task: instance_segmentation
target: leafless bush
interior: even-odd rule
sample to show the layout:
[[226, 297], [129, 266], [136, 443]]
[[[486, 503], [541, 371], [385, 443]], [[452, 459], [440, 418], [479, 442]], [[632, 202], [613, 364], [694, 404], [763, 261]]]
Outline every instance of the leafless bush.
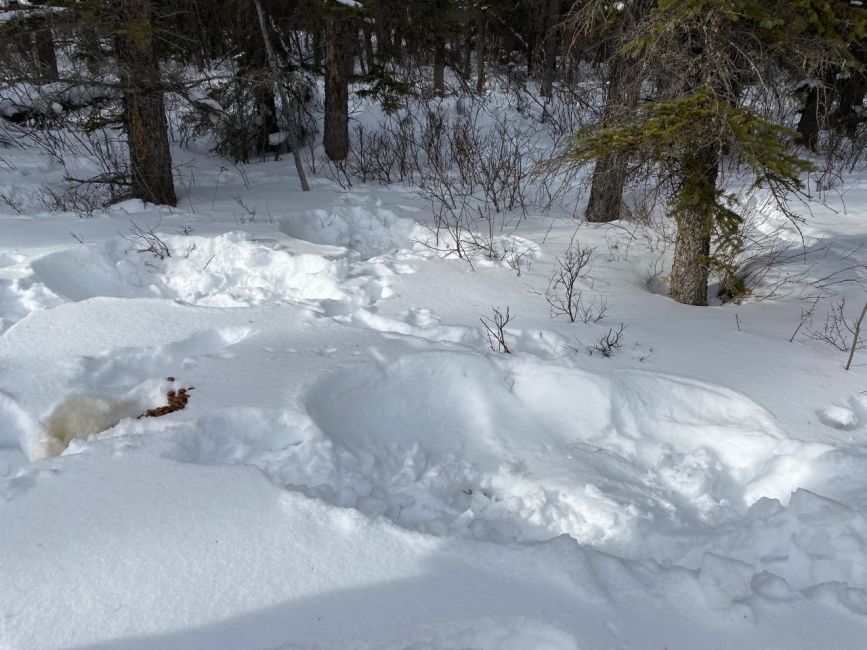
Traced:
[[827, 344], [842, 352], [846, 352], [852, 349], [863, 349], [864, 343], [860, 337], [860, 332], [855, 320], [850, 319], [846, 314], [846, 301], [843, 297], [838, 303], [832, 304], [820, 329], [807, 329], [810, 338]]
[[792, 343], [799, 332], [806, 322], [810, 321], [811, 323], [813, 314], [819, 302], [822, 298], [821, 292], [807, 309], [803, 308], [802, 311], [798, 326], [796, 327], [788, 341]]
[[154, 228], [143, 228], [131, 220], [130, 222], [129, 235], [125, 238], [136, 246], [136, 252], [145, 253], [149, 253], [161, 260], [171, 257], [171, 250], [166, 242], [156, 234]]
[[373, 182], [382, 184], [401, 183], [415, 183], [421, 165], [422, 145], [426, 132], [422, 129], [421, 140], [417, 134], [418, 124], [410, 113], [402, 116], [391, 115], [386, 118], [374, 129], [367, 129], [361, 125], [355, 125], [353, 136], [353, 144], [346, 162], [346, 170], [348, 174], [364, 183]]
[[27, 214], [24, 209], [14, 197], [4, 192], [0, 192], [0, 202], [1, 202], [13, 210], [16, 214], [21, 215]]
[[508, 345], [506, 339], [506, 326], [515, 319], [510, 314], [509, 306], [507, 306], [504, 314], [497, 308], [493, 308], [493, 318], [481, 317], [480, 320], [486, 330], [488, 341], [492, 351], [511, 354], [511, 350]]
[[588, 347], [587, 349], [590, 354], [598, 353], [607, 358], [613, 356], [614, 353], [622, 347], [623, 343], [623, 335], [626, 328], [622, 322], [617, 330], [609, 329], [609, 332], [598, 340], [594, 345]]
[[[65, 210], [64, 205], [69, 205], [75, 213], [93, 214], [88, 204], [99, 203], [92, 210], [130, 197], [130, 180], [129, 163], [123, 136], [113, 129], [96, 126], [102, 122], [70, 118], [63, 129], [52, 130], [42, 129], [22, 130], [22, 139], [26, 144], [34, 147], [64, 167], [66, 187], [62, 192], [47, 190], [43, 201], [49, 209]], [[80, 176], [82, 167], [86, 167], [88, 174], [84, 177]]]
[[652, 258], [648, 262], [648, 283], [663, 273], [666, 269], [668, 253], [674, 245], [675, 237], [675, 226], [672, 220], [665, 218], [656, 218], [652, 213], [646, 213], [644, 218], [637, 217], [634, 221], [624, 219], [625, 223], [607, 223], [605, 236], [609, 262], [629, 261], [632, 250], [636, 247]]
[[106, 187], [99, 184], [67, 182], [63, 187], [57, 188], [49, 186], [43, 187], [41, 201], [48, 211], [71, 213], [75, 214], [82, 218], [92, 218], [94, 213], [104, 208], [111, 203], [112, 198]]
[[246, 214], [238, 217], [237, 222], [242, 225], [255, 222], [256, 214], [256, 208], [248, 205], [243, 199], [240, 193], [234, 193], [231, 198]]
[[544, 126], [546, 132], [556, 143], [560, 143], [586, 125], [600, 118], [600, 108], [593, 96], [604, 95], [604, 81], [596, 78], [591, 84], [562, 84], [555, 86], [551, 97], [542, 97], [537, 84], [523, 77], [519, 78], [511, 77], [506, 85], [505, 95], [514, 109], [522, 115], [535, 119]]
[[524, 271], [529, 271], [532, 265], [533, 260], [532, 253], [535, 251], [530, 247], [518, 247], [513, 245], [503, 247], [503, 254], [501, 260], [511, 269], [516, 272], [517, 276], [521, 277]]
[[449, 118], [442, 111], [430, 113], [422, 126], [420, 143], [424, 162], [420, 169], [419, 187], [423, 197], [439, 199], [444, 193], [441, 187], [444, 183], [449, 186], [449, 207], [453, 210], [459, 209], [464, 202], [470, 213], [477, 212], [503, 214], [516, 211], [525, 217], [529, 206], [537, 204], [538, 194], [533, 174], [536, 131], [526, 125], [513, 124], [503, 115], [495, 117], [491, 126], [485, 123], [491, 121], [482, 103], [473, 105], [464, 115]]
[[546, 155], [536, 146], [537, 132], [530, 124], [514, 124], [501, 114], [492, 115], [484, 99], [472, 98], [464, 102], [464, 109], [452, 115], [440, 104], [419, 101], [402, 115], [394, 114], [387, 117], [373, 130], [355, 126], [353, 146], [345, 166], [347, 176], [366, 182], [392, 183], [396, 182], [416, 184], [419, 195], [431, 204], [434, 216], [431, 242], [425, 242], [433, 248], [468, 260], [478, 251], [492, 258], [496, 257], [494, 240], [497, 234], [526, 216], [530, 207], [547, 205], [548, 196], [538, 178], [532, 172], [538, 160]]
[[553, 316], [567, 315], [572, 323], [579, 319], [586, 323], [600, 321], [607, 311], [607, 301], [603, 299], [598, 305], [596, 297], [588, 306], [583, 300], [583, 293], [580, 287], [581, 280], [586, 277], [592, 266], [593, 249], [584, 247], [573, 237], [563, 257], [555, 259], [555, 268], [545, 295]]

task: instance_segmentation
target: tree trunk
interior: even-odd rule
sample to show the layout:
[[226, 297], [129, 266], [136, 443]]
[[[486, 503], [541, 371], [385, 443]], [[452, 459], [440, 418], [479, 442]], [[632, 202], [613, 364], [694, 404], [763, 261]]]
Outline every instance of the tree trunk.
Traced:
[[445, 74], [446, 54], [445, 44], [441, 41], [437, 41], [435, 46], [433, 66], [433, 84], [436, 95], [441, 98], [445, 96], [445, 85], [444, 78]]
[[684, 164], [685, 176], [677, 200], [677, 232], [672, 271], [670, 276], [669, 295], [675, 300], [686, 305], [707, 306], [708, 282], [710, 267], [710, 244], [715, 214], [719, 158], [717, 152], [711, 149], [705, 149], [693, 154], [687, 154]]
[[621, 219], [622, 199], [626, 178], [626, 159], [622, 156], [614, 154], [605, 154], [596, 160], [592, 176], [591, 190], [585, 215], [587, 221], [593, 223], [604, 223]]
[[306, 192], [310, 189], [300, 156], [300, 147], [297, 124], [294, 118], [287, 94], [279, 82], [279, 70], [277, 57], [268, 33], [266, 17], [260, 0], [254, 0], [260, 31], [265, 49], [266, 57], [272, 72], [272, 79], [277, 85], [282, 107], [283, 116], [289, 135], [289, 142], [302, 191]]
[[[241, 56], [242, 74], [250, 79], [254, 104], [255, 130], [253, 141], [254, 153], [263, 156], [272, 150], [269, 135], [279, 131], [274, 88], [274, 80], [271, 73], [264, 39], [258, 34], [251, 30], [246, 36]], [[241, 98], [240, 111], [245, 111], [243, 105], [245, 100]]]
[[373, 38], [372, 32], [369, 26], [366, 23], [363, 28], [363, 48], [367, 66], [367, 71], [372, 72], [376, 66], [376, 61], [374, 53]]
[[[588, 222], [609, 222], [621, 218], [623, 191], [626, 183], [628, 159], [622, 155], [606, 154], [598, 159], [594, 168], [590, 195], [585, 216]], [[603, 115], [603, 125], [617, 124], [626, 116], [634, 114], [639, 105], [642, 75], [634, 73], [632, 69], [635, 64], [616, 51], [610, 57], [608, 72], [608, 85]], [[652, 4], [651, 0], [641, 0], [631, 4], [628, 12], [623, 18], [622, 31], [627, 29], [649, 11]], [[577, 64], [568, 68], [570, 75], [577, 69]]]
[[552, 97], [553, 85], [556, 73], [556, 62], [558, 39], [558, 31], [560, 17], [559, 0], [549, 0], [548, 4], [547, 21], [543, 47], [543, 56], [541, 82], [540, 92], [543, 97]]
[[279, 151], [276, 147], [272, 147], [270, 140], [270, 135], [280, 131], [277, 119], [277, 112], [273, 86], [269, 75], [263, 70], [259, 70], [255, 78], [254, 97], [256, 108], [257, 127], [256, 146], [257, 152], [261, 157], [272, 150]]
[[323, 56], [322, 35], [321, 30], [318, 28], [313, 31], [312, 38], [312, 44], [313, 66], [316, 71], [318, 71], [322, 68]]
[[470, 88], [472, 73], [472, 39], [471, 35], [468, 35], [465, 40], [462, 48], [461, 73], [462, 79], [467, 88]]
[[[596, 162], [593, 173], [590, 195], [585, 215], [588, 222], [600, 223], [613, 221], [621, 218], [622, 197], [626, 180], [626, 168], [628, 160], [624, 156], [611, 153], [601, 156]], [[622, 115], [633, 112], [638, 104], [640, 92], [640, 80], [631, 79], [627, 73], [628, 62], [620, 55], [615, 55], [609, 65], [608, 89], [603, 118], [603, 125], [616, 124]]]
[[40, 78], [43, 82], [48, 82], [58, 80], [58, 73], [57, 62], [54, 45], [54, 39], [51, 27], [51, 17], [42, 17], [36, 22], [33, 36], [34, 40], [34, 51]]
[[332, 161], [339, 162], [346, 158], [349, 148], [348, 113], [348, 79], [349, 73], [347, 40], [349, 32], [346, 20], [338, 16], [328, 17], [326, 31], [325, 108], [324, 125], [324, 144], [325, 152]]
[[814, 85], [809, 87], [801, 113], [797, 129], [799, 135], [798, 139], [801, 143], [812, 151], [816, 151], [817, 147], [820, 128], [820, 93], [825, 91]]
[[167, 124], [159, 65], [154, 49], [149, 0], [123, 0], [120, 4], [123, 26], [116, 39], [117, 60], [119, 67], [120, 84], [124, 100], [124, 118], [128, 141], [132, 190], [133, 196], [155, 204], [176, 205], [177, 201], [174, 190]]
[[858, 125], [865, 120], [861, 113], [864, 97], [867, 92], [867, 79], [861, 70], [849, 72], [849, 76], [838, 80], [837, 84], [839, 97], [837, 108], [832, 116], [832, 122], [835, 128], [849, 137], [855, 137]]
[[477, 43], [477, 79], [476, 92], [481, 95], [484, 91], [486, 82], [485, 55], [487, 35], [487, 21], [486, 16], [482, 15], [479, 22], [479, 29]]

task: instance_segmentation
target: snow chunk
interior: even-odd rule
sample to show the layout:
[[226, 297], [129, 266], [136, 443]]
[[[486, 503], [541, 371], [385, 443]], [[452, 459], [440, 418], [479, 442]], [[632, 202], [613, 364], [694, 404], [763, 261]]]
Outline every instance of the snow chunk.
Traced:
[[277, 243], [251, 240], [242, 232], [231, 232], [217, 237], [161, 236], [170, 254], [160, 259], [146, 250], [147, 243], [124, 238], [116, 238], [99, 244], [63, 250], [41, 257], [33, 262], [31, 284], [39, 283], [61, 298], [72, 301], [79, 301], [98, 296], [123, 297], [155, 297], [175, 299], [191, 304], [215, 307], [235, 307], [286, 302], [326, 303], [330, 311], [350, 312], [359, 307], [371, 305], [382, 296], [382, 285], [375, 277], [361, 273], [351, 278], [348, 261], [310, 253], [294, 254]]
[[838, 429], [843, 429], [845, 430], [855, 428], [858, 424], [858, 417], [853, 409], [842, 406], [833, 405], [820, 410], [818, 414], [821, 421], [828, 426]]
[[754, 567], [740, 561], [709, 553], [704, 556], [699, 574], [699, 580], [702, 590], [710, 605], [715, 608], [722, 608], [729, 607], [733, 602], [748, 597], [752, 592], [752, 580], [756, 572]]

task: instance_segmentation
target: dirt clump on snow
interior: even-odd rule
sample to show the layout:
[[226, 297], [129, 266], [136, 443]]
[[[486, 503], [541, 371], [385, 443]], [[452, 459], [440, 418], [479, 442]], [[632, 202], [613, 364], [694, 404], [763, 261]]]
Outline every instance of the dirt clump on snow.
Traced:
[[[180, 388], [176, 390], [168, 390], [166, 393], [167, 404], [165, 405], [149, 409], [137, 417], [138, 420], [144, 417], [161, 417], [177, 411], [182, 410], [186, 407], [189, 400], [190, 392], [195, 387], [189, 387], [185, 388]], [[171, 382], [175, 381], [175, 377], [168, 377], [167, 380]]]

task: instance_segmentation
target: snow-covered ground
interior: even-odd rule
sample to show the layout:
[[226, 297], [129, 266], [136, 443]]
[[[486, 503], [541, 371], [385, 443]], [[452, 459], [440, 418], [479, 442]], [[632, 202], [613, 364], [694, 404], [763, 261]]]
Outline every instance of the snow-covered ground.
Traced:
[[[303, 194], [286, 160], [228, 169], [217, 160], [178, 149], [176, 159], [195, 172], [176, 210], [125, 202], [91, 218], [46, 211], [39, 200], [42, 185], [59, 182], [62, 172], [35, 151], [6, 149], [0, 180], [0, 478], [0, 649], [74, 649], [479, 648], [494, 649], [863, 648], [867, 637], [867, 352], [857, 352], [852, 370], [842, 369], [847, 355], [809, 336], [844, 295], [850, 318], [864, 302], [867, 179], [846, 178], [846, 193], [807, 213], [802, 252], [765, 277], [769, 288], [788, 275], [773, 299], [702, 308], [684, 307], [665, 297], [660, 276], [671, 253], [654, 234], [626, 223], [594, 227], [569, 218], [565, 209], [528, 217], [504, 236], [520, 259], [462, 261], [426, 247], [431, 210], [410, 188], [362, 186], [346, 189], [320, 178]], [[583, 297], [609, 303], [605, 319], [587, 324], [552, 317], [545, 295], [553, 269], [573, 237], [595, 250]], [[511, 355], [492, 351], [480, 319], [508, 306], [515, 319], [505, 330]], [[136, 418], [182, 387], [190, 390], [187, 408], [161, 417]], [[586, 349], [623, 323], [624, 345], [609, 358]], [[140, 235], [154, 229], [170, 255], [159, 259]], [[824, 296], [795, 338], [789, 340], [819, 288]], [[801, 242], [793, 228], [775, 234]]]

